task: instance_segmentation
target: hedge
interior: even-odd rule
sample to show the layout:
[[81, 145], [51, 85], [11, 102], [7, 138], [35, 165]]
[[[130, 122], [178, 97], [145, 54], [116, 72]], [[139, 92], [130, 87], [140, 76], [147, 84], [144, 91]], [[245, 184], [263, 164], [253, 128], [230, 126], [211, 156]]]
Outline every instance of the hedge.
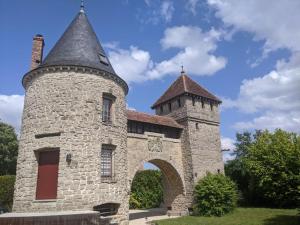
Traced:
[[3, 175], [5, 176], [0, 176], [0, 203], [9, 210], [13, 209], [12, 208], [13, 200], [14, 188], [15, 180], [15, 176], [13, 175]]

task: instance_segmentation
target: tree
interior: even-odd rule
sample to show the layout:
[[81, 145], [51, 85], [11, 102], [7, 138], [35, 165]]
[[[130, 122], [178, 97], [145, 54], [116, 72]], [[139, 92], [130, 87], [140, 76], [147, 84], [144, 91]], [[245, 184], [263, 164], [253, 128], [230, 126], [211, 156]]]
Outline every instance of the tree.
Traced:
[[266, 130], [256, 137], [254, 141], [248, 149], [248, 154], [245, 160], [246, 167], [250, 174], [250, 189], [251, 187], [256, 190], [256, 195], [266, 205], [278, 207], [296, 207], [300, 200], [300, 136], [293, 133], [291, 133], [278, 129], [273, 133], [271, 133]]
[[254, 135], [250, 132], [246, 131], [242, 133], [237, 133], [236, 136], [235, 148], [234, 151], [235, 159], [226, 162], [225, 167], [225, 174], [228, 176], [237, 184], [240, 195], [239, 198], [239, 204], [244, 205], [254, 205], [259, 204], [260, 200], [257, 197], [256, 190], [250, 184], [250, 180], [251, 178], [248, 169], [245, 164], [245, 160], [248, 156], [250, 147], [251, 147], [256, 139], [262, 134], [262, 130], [255, 130]]
[[160, 171], [156, 170], [143, 170], [145, 171], [141, 171], [137, 172], [133, 180], [131, 189], [130, 204], [130, 208], [145, 208], [143, 209], [150, 208], [159, 207], [159, 206], [163, 199], [163, 198], [162, 175]]
[[16, 171], [16, 166], [18, 147], [18, 143], [17, 136], [15, 132], [13, 127], [9, 125], [2, 122], [0, 122], [0, 176], [3, 175], [15, 175]]
[[236, 206], [237, 198], [236, 184], [229, 178], [221, 174], [215, 174], [215, 175], [208, 173], [205, 177], [200, 180], [195, 187], [195, 201], [194, 210], [196, 214], [207, 216], [221, 216], [234, 210]]

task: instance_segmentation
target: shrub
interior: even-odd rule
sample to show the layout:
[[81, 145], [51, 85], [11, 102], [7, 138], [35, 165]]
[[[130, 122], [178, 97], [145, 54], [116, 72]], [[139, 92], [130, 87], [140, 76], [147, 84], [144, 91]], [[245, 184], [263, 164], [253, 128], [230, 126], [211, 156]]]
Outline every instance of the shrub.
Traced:
[[222, 174], [217, 174], [215, 175], [208, 173], [204, 178], [199, 181], [195, 187], [195, 201], [194, 210], [195, 214], [207, 216], [221, 216], [234, 210], [236, 206], [237, 198], [237, 192], [235, 183], [227, 177]]
[[11, 175], [7, 175], [3, 176], [0, 176], [0, 201], [3, 205], [5, 207], [10, 210], [11, 210], [13, 201], [14, 186], [15, 180], [15, 176]]
[[163, 196], [162, 179], [162, 175], [160, 171], [154, 170], [143, 170], [145, 171], [141, 171], [137, 172], [133, 180], [131, 190], [131, 194], [129, 204], [130, 204], [130, 208], [145, 208], [143, 209], [150, 208], [159, 207], [160, 203], [162, 202]]

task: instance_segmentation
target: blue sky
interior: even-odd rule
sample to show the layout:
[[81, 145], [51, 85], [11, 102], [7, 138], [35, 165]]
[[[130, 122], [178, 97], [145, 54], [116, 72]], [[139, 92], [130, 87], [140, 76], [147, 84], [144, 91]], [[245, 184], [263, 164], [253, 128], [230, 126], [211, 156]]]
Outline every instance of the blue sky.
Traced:
[[[294, 0], [287, 1], [279, 0], [272, 2], [265, 0], [240, 1], [236, 0], [103, 0], [85, 0], [85, 10], [92, 25], [118, 74], [128, 82], [130, 89], [127, 99], [129, 107], [140, 111], [152, 113], [150, 107], [180, 73], [180, 64], [184, 65], [185, 70], [191, 77], [223, 100], [221, 111], [221, 127], [222, 143], [224, 148], [232, 148], [236, 131], [280, 128], [300, 133], [300, 30], [299, 21], [300, 1]], [[21, 78], [29, 70], [32, 42], [32, 37], [36, 34], [42, 34], [45, 38], [44, 56], [46, 55], [78, 12], [80, 0], [28, 0], [24, 1], [10, 0], [0, 0], [1, 49], [0, 54], [0, 118], [19, 129], [23, 102], [24, 89], [21, 85]]]

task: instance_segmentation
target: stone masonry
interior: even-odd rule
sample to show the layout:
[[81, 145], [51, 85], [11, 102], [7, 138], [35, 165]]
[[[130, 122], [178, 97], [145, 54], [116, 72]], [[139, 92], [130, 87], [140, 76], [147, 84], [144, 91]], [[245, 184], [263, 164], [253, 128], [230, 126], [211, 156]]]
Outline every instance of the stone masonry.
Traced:
[[[96, 206], [101, 206], [107, 203], [119, 204], [118, 210], [110, 217], [109, 223], [128, 225], [129, 199], [132, 180], [142, 163], [149, 162], [159, 167], [163, 175], [164, 200], [160, 206], [171, 214], [184, 215], [193, 204], [193, 189], [196, 182], [208, 172], [216, 173], [224, 171], [221, 155], [219, 105], [221, 101], [192, 80], [183, 72], [179, 77], [152, 107], [157, 116], [131, 112], [129, 119], [126, 107], [127, 84], [115, 73], [102, 48], [82, 8], [79, 13], [46, 58], [42, 60], [44, 40], [41, 36], [35, 36], [32, 57], [32, 70], [23, 77], [23, 85], [26, 90], [19, 147], [13, 209], [14, 212], [46, 212], [94, 210]], [[57, 198], [37, 200], [37, 184], [39, 173], [39, 153], [53, 150], [59, 150]], [[101, 175], [102, 166], [101, 155], [102, 146], [113, 146], [112, 154], [111, 175], [110, 179], [104, 179]], [[110, 122], [103, 122], [103, 96], [112, 96], [113, 102], [110, 106]], [[132, 122], [130, 130], [128, 123]]]

